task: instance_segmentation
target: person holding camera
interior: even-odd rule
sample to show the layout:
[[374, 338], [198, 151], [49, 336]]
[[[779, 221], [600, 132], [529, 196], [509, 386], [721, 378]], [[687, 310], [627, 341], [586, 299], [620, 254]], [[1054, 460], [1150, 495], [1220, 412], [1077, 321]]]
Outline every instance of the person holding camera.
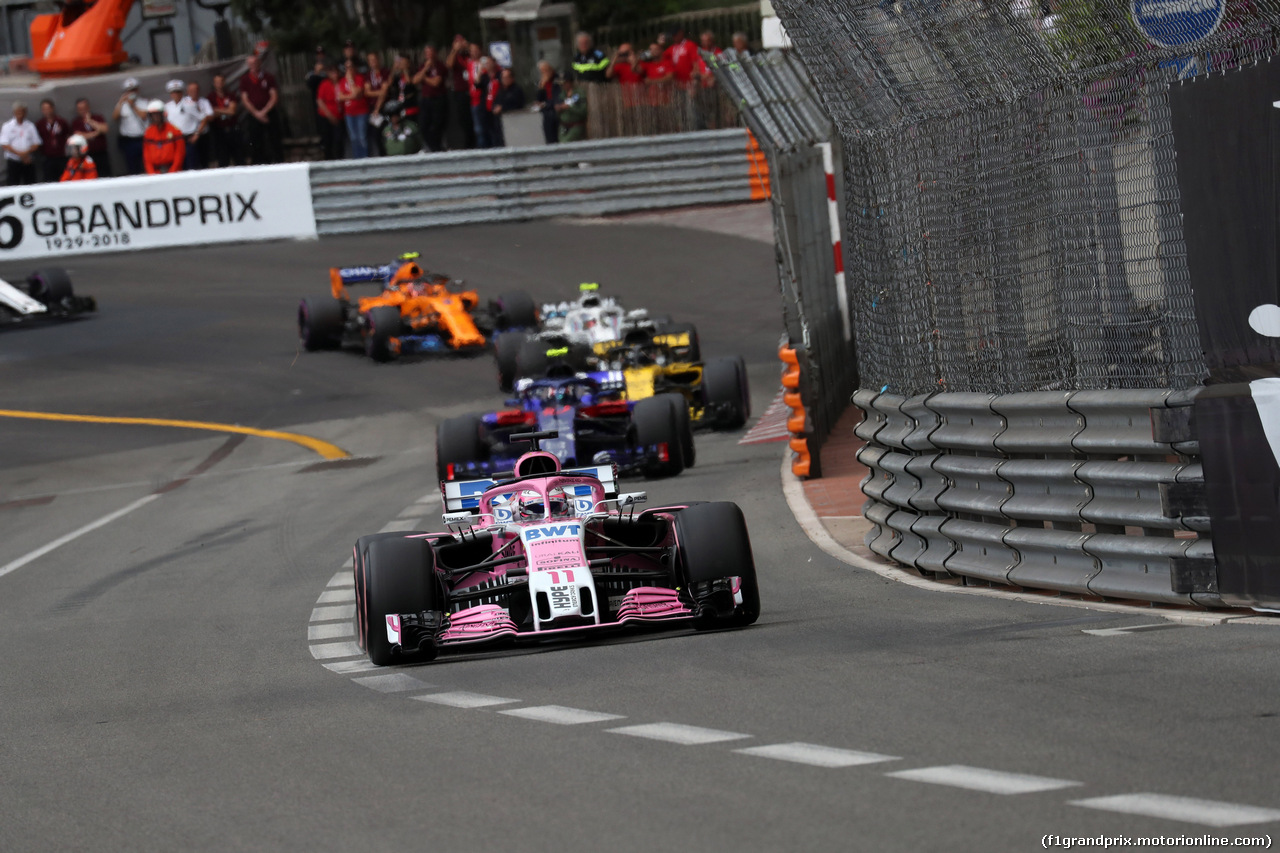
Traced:
[[143, 173], [143, 139], [147, 125], [147, 115], [144, 105], [138, 103], [139, 83], [134, 77], [127, 77], [123, 83], [123, 92], [112, 112], [112, 120], [117, 123], [118, 133], [118, 148], [125, 163], [125, 175], [135, 175]]

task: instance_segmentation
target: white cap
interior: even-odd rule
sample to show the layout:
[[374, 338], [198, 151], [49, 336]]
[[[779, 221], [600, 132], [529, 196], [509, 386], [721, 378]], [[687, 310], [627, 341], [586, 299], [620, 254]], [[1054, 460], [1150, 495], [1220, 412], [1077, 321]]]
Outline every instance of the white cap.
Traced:
[[83, 147], [87, 147], [87, 140], [82, 134], [73, 134], [67, 139], [67, 144], [71, 146]]
[[126, 78], [123, 82], [122, 87], [123, 90], [137, 89], [139, 86], [137, 79], [131, 76]]
[[183, 91], [184, 87], [183, 81], [176, 79], [172, 79], [167, 82], [166, 87], [167, 92]]
[[147, 105], [147, 113], [158, 112], [163, 112], [165, 108], [165, 104], [157, 99], [155, 100], [151, 100]]

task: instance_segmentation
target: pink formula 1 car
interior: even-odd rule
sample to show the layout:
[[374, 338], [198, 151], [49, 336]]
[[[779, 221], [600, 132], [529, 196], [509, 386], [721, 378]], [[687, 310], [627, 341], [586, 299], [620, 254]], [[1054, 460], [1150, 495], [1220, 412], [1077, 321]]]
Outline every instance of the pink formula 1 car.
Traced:
[[658, 623], [682, 624], [701, 629], [747, 626], [758, 618], [759, 598], [751, 547], [742, 512], [736, 504], [692, 502], [637, 511], [645, 493], [616, 494], [613, 466], [561, 470], [557, 456], [537, 450], [537, 440], [556, 437], [553, 431], [511, 437], [534, 442], [534, 450], [520, 457], [509, 479], [444, 482], [446, 533], [384, 533], [361, 537], [355, 545], [354, 568], [358, 641], [373, 663], [383, 665], [432, 661], [442, 649], [495, 642], [529, 640]]

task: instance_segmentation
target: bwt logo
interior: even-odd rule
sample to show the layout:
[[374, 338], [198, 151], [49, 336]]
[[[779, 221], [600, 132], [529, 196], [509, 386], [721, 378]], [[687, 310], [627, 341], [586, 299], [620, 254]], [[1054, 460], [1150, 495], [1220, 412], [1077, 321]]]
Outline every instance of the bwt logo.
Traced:
[[562, 538], [579, 536], [581, 531], [581, 525], [577, 523], [560, 525], [547, 525], [542, 527], [526, 529], [523, 533], [526, 542], [531, 542], [540, 539]]

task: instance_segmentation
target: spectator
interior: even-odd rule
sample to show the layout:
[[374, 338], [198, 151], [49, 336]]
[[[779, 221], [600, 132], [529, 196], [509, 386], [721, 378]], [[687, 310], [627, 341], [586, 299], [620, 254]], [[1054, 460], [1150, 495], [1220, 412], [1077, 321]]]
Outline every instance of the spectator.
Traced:
[[674, 68], [664, 56], [659, 42], [653, 42], [645, 54], [642, 63], [644, 70], [646, 83], [651, 85], [666, 84], [674, 78]]
[[246, 60], [247, 70], [240, 83], [240, 103], [248, 115], [245, 121], [247, 133], [247, 154], [254, 164], [274, 163], [279, 161], [275, 130], [276, 114], [279, 98], [277, 82], [273, 75], [262, 70], [260, 56], [251, 53]]
[[385, 99], [385, 95], [390, 83], [390, 75], [382, 65], [380, 54], [371, 51], [366, 56], [367, 63], [366, 86], [366, 98], [369, 111], [368, 140], [368, 149], [371, 157], [383, 155], [382, 138], [379, 130], [386, 118], [378, 111]]
[[89, 152], [89, 141], [83, 136], [77, 133], [70, 136], [65, 150], [67, 163], [60, 178], [62, 182], [97, 179], [99, 175], [98, 167]]
[[144, 165], [147, 174], [175, 173], [182, 170], [185, 158], [185, 142], [181, 132], [169, 124], [165, 116], [165, 104], [158, 100], [151, 100], [147, 106], [147, 111], [149, 124], [144, 137]]
[[57, 115], [54, 102], [49, 99], [43, 99], [40, 105], [42, 114], [37, 126], [41, 141], [41, 148], [43, 156], [43, 172], [42, 179], [46, 182], [58, 182], [65, 168], [67, 158], [65, 153], [67, 141], [71, 133], [70, 124], [64, 119]]
[[562, 96], [555, 108], [559, 117], [559, 142], [564, 143], [579, 141], [586, 138], [587, 106], [586, 99], [574, 91], [574, 75], [566, 75], [562, 83]]
[[423, 139], [417, 123], [404, 116], [404, 102], [392, 101], [384, 105], [383, 111], [388, 120], [382, 131], [382, 138], [386, 153], [390, 156], [416, 154], [423, 150]]
[[356, 73], [367, 77], [367, 69], [361, 62], [357, 49], [353, 40], [347, 40], [344, 45], [343, 50], [343, 56], [341, 62], [341, 67], [345, 68], [347, 61], [351, 61], [355, 67]]
[[[469, 73], [470, 83], [470, 109], [474, 134], [476, 139], [476, 147], [483, 149], [493, 146], [490, 136], [492, 121], [489, 109], [490, 104], [489, 91], [493, 76], [491, 72], [492, 59], [488, 57], [473, 56]], [[478, 48], [477, 44], [472, 47]]]
[[503, 115], [524, 109], [526, 105], [526, 98], [522, 88], [517, 83], [512, 69], [506, 68], [501, 71], [493, 96], [492, 104], [494, 147], [506, 147], [503, 123]]
[[143, 173], [143, 141], [146, 128], [147, 116], [144, 106], [138, 103], [138, 82], [134, 77], [128, 77], [123, 84], [124, 91], [113, 110], [112, 118], [117, 124], [119, 134], [117, 144], [125, 163], [125, 175], [135, 175]]
[[743, 32], [738, 31], [732, 34], [732, 48], [739, 56], [746, 57], [751, 55], [749, 48], [748, 36]]
[[165, 86], [171, 100], [165, 105], [166, 122], [184, 135], [184, 170], [191, 171], [203, 168], [204, 159], [201, 154], [202, 137], [212, 114], [212, 108], [207, 100], [199, 96], [199, 84], [194, 81], [186, 85], [186, 92], [184, 96], [184, 83], [179, 80], [170, 80]]
[[[418, 104], [417, 118], [427, 150], [434, 151], [443, 150], [448, 111], [446, 84], [450, 69], [439, 59], [435, 46], [428, 45], [423, 48], [423, 66], [412, 76], [412, 84], [416, 85], [419, 99]], [[406, 103], [405, 117], [412, 117], [412, 99], [402, 88], [398, 96]], [[407, 70], [409, 60], [405, 59]]]
[[696, 61], [698, 57], [698, 49], [696, 44], [687, 38], [683, 29], [678, 26], [674, 31], [672, 44], [664, 50], [663, 57], [672, 68], [676, 83], [683, 86], [688, 84], [692, 78]]
[[623, 43], [616, 50], [613, 63], [609, 70], [610, 78], [618, 81], [621, 87], [623, 105], [633, 107], [641, 102], [640, 89], [646, 78], [646, 71], [640, 57], [629, 43]]
[[312, 66], [305, 76], [304, 82], [311, 94], [313, 114], [317, 133], [323, 136], [323, 130], [321, 126], [321, 117], [316, 104], [319, 88], [326, 78], [326, 68], [329, 63], [328, 57], [323, 45], [316, 45]]
[[366, 94], [366, 77], [358, 72], [358, 65], [355, 59], [346, 59], [345, 64], [345, 75], [335, 84], [337, 98], [341, 106], [351, 151], [351, 159], [365, 159], [368, 155], [367, 138], [369, 109]]
[[71, 122], [72, 133], [82, 136], [86, 141], [86, 155], [91, 157], [94, 164], [96, 175], [111, 177], [111, 171], [107, 146], [109, 127], [103, 116], [92, 113], [89, 100], [81, 97], [75, 103], [76, 115]]
[[538, 69], [540, 74], [539, 87], [537, 94], [537, 100], [540, 106], [545, 144], [556, 144], [559, 140], [559, 116], [556, 110], [556, 106], [562, 98], [562, 90], [553, 68], [550, 63], [544, 60], [538, 63]]
[[[696, 55], [694, 71], [696, 76], [701, 82], [704, 88], [712, 88], [715, 84], [715, 78], [711, 66], [704, 60], [704, 54], [711, 54], [718, 57], [724, 52], [715, 43], [715, 38], [711, 30], [706, 30], [700, 36], [699, 50]], [[701, 119], [701, 111], [698, 115]]]
[[6, 163], [8, 185], [21, 185], [37, 183], [35, 156], [42, 142], [39, 132], [35, 125], [27, 119], [27, 108], [24, 102], [18, 101], [13, 103], [13, 118], [5, 122], [0, 128], [0, 146], [3, 150]]
[[701, 33], [699, 40], [699, 50], [711, 53], [717, 56], [722, 55], [722, 49], [716, 45], [714, 32], [707, 30]]
[[343, 108], [337, 97], [337, 89], [340, 79], [340, 75], [336, 65], [330, 63], [326, 68], [326, 79], [317, 90], [316, 109], [322, 120], [320, 127], [322, 147], [326, 161], [342, 159], [344, 134], [343, 117]]
[[572, 60], [572, 69], [577, 79], [582, 82], [605, 82], [608, 78], [610, 62], [603, 52], [595, 48], [592, 37], [587, 32], [579, 32], [576, 37], [577, 52]]
[[208, 99], [213, 112], [213, 117], [209, 125], [209, 135], [213, 156], [220, 167], [235, 166], [240, 162], [237, 129], [237, 118], [238, 108], [235, 97], [225, 89], [225, 76], [217, 73], [213, 79], [213, 88]]
[[456, 34], [445, 62], [449, 70], [450, 107], [449, 148], [474, 148], [475, 142], [470, 112], [470, 68], [472, 64], [470, 46], [463, 36]]

